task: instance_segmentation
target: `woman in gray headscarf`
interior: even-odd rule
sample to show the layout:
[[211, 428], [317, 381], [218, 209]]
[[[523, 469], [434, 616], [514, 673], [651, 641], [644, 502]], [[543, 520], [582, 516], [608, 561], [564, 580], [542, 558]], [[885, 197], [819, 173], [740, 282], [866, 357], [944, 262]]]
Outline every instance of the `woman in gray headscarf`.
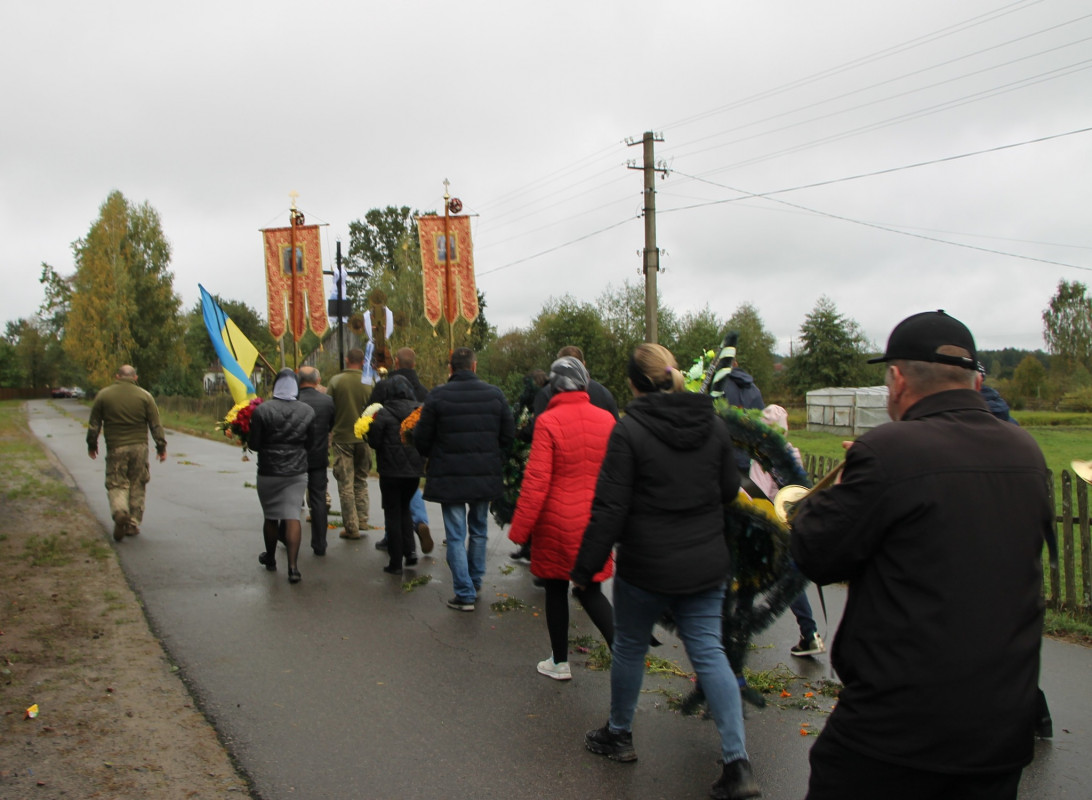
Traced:
[[302, 579], [296, 565], [301, 539], [300, 509], [307, 486], [308, 454], [312, 437], [311, 424], [314, 414], [312, 407], [297, 401], [299, 391], [297, 377], [291, 369], [281, 369], [275, 380], [272, 399], [258, 405], [253, 412], [248, 448], [258, 453], [257, 474], [257, 489], [264, 516], [263, 533], [265, 549], [259, 556], [259, 561], [269, 571], [276, 571], [276, 549], [281, 521], [284, 522], [284, 542], [287, 550], [289, 582], [295, 584]]

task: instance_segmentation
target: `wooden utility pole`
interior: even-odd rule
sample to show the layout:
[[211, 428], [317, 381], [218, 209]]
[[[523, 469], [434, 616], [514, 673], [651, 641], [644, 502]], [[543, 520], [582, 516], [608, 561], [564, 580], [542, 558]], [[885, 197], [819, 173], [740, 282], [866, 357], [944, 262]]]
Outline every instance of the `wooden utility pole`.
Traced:
[[[657, 274], [659, 270], [659, 258], [660, 252], [657, 246], [655, 208], [655, 176], [658, 171], [666, 174], [665, 165], [656, 165], [654, 153], [654, 142], [663, 140], [662, 136], [649, 131], [644, 133], [641, 142], [643, 146], [643, 164], [639, 167], [632, 162], [627, 166], [631, 169], [641, 169], [644, 174], [644, 220], [645, 246], [643, 252], [643, 270], [645, 277], [645, 342], [658, 343]], [[627, 142], [631, 147], [639, 142], [631, 140]]]

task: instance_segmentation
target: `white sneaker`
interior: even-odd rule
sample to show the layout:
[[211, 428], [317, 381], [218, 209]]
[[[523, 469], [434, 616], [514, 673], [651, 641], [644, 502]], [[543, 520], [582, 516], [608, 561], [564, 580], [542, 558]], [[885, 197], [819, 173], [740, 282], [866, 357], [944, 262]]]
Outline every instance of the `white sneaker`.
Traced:
[[538, 672], [556, 680], [571, 680], [572, 677], [570, 667], [568, 662], [555, 663], [552, 657], [538, 663], [537, 668]]

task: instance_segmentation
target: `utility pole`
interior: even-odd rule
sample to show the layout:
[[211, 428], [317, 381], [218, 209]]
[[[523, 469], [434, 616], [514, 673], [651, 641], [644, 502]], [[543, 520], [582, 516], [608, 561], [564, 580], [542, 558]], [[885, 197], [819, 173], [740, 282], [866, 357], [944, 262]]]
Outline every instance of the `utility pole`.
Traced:
[[[649, 131], [644, 133], [641, 142], [643, 146], [643, 165], [639, 167], [632, 161], [627, 166], [631, 169], [641, 169], [644, 173], [644, 220], [645, 246], [643, 252], [643, 270], [645, 277], [645, 341], [651, 343], [658, 343], [657, 274], [659, 270], [659, 258], [660, 252], [657, 246], [655, 208], [655, 176], [657, 171], [666, 175], [666, 164], [656, 165], [654, 153], [654, 142], [663, 140], [662, 135]], [[626, 144], [633, 146], [639, 142], [629, 139]]]

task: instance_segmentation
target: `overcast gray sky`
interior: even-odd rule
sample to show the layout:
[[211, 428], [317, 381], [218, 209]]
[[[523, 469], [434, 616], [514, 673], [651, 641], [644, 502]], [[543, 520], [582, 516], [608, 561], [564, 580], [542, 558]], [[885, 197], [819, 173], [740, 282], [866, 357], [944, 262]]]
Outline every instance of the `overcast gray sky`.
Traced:
[[198, 300], [198, 285], [266, 311], [260, 228], [286, 225], [292, 190], [309, 222], [324, 223], [323, 262], [332, 263], [335, 241], [371, 208], [392, 205], [440, 209], [444, 178], [473, 215], [478, 286], [487, 297], [486, 316], [501, 332], [526, 325], [550, 295], [592, 301], [610, 286], [642, 281], [641, 172], [625, 168], [642, 150], [624, 143], [650, 129], [662, 135], [656, 154], [671, 170], [657, 185], [661, 300], [680, 314], [709, 306], [726, 318], [744, 301], [755, 305], [783, 352], [820, 295], [826, 294], [881, 347], [895, 322], [916, 311], [943, 308], [970, 325], [981, 348], [1043, 347], [1041, 315], [1060, 280], [1092, 279], [1092, 133], [1076, 131], [1092, 127], [1092, 6], [1085, 0], [875, 2], [871, 0], [505, 2], [153, 2], [130, 0], [9, 2], [0, 4], [5, 111], [0, 130], [0, 255], [5, 281], [0, 320], [32, 315], [41, 301], [40, 262], [73, 272], [71, 242], [85, 235], [112, 189], [157, 209], [173, 249], [175, 288], [189, 308]]

